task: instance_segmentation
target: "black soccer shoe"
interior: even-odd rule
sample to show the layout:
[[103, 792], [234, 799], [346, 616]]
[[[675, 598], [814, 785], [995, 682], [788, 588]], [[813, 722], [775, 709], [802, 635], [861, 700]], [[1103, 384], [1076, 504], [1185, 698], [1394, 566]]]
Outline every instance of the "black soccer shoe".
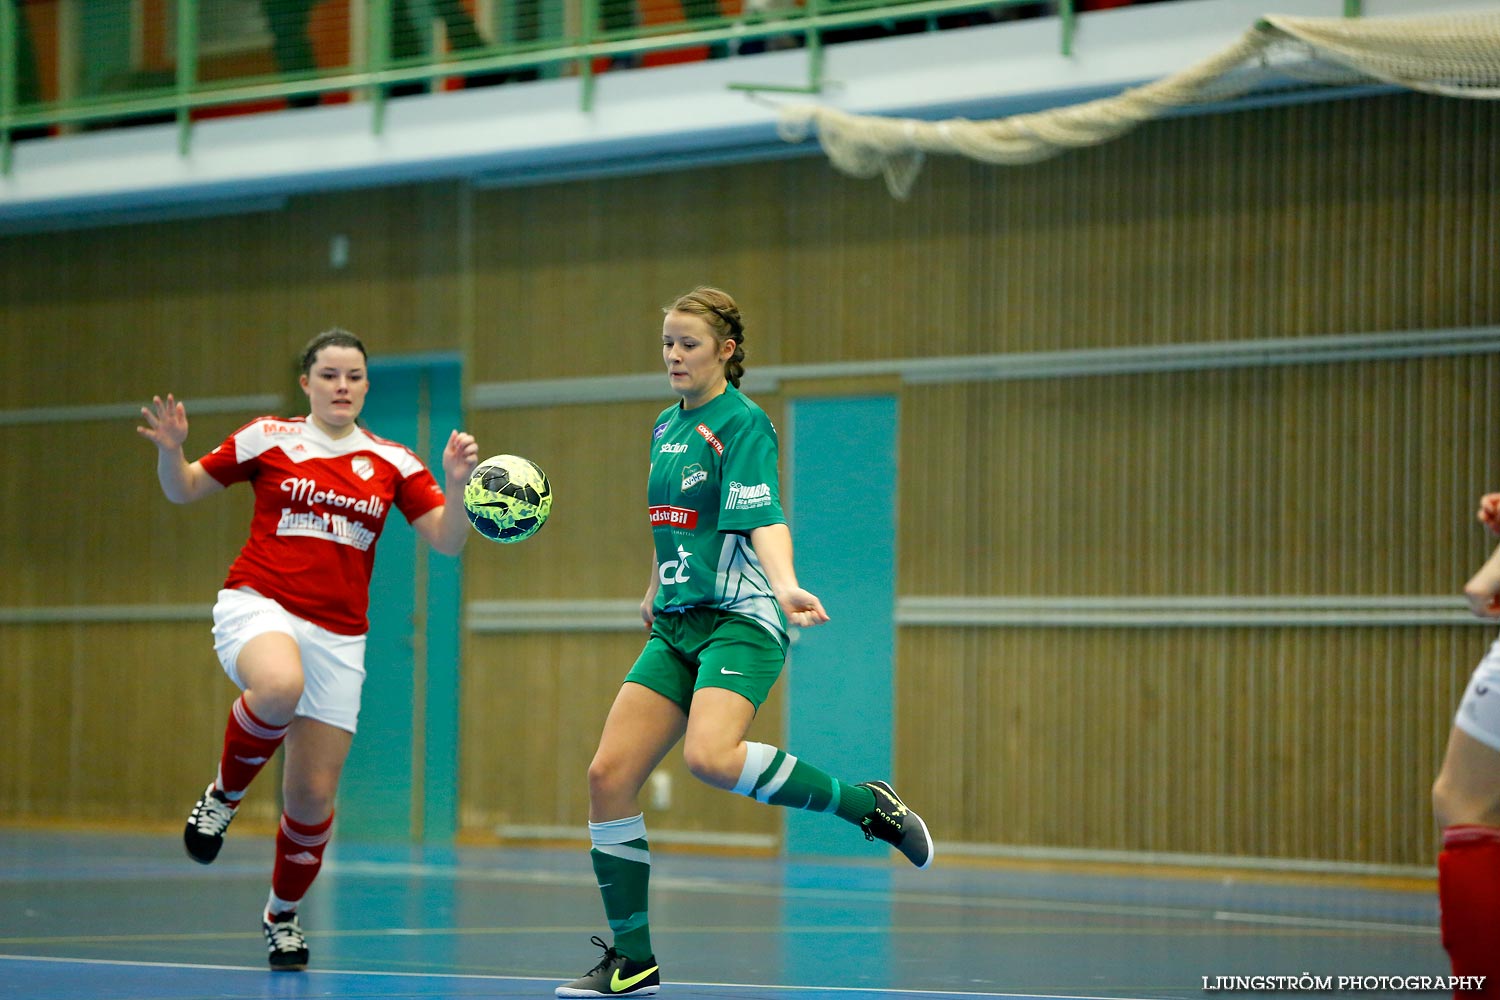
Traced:
[[660, 986], [659, 969], [654, 956], [642, 962], [627, 958], [596, 936], [590, 941], [605, 951], [600, 962], [584, 976], [556, 988], [555, 995], [561, 998], [617, 997], [626, 996], [647, 996], [656, 994]]
[[874, 809], [862, 818], [860, 824], [867, 840], [881, 839], [893, 846], [919, 869], [928, 869], [933, 859], [935, 851], [928, 829], [919, 815], [909, 809], [896, 794], [890, 785], [882, 781], [863, 782], [858, 786], [870, 789], [875, 798]]
[[309, 953], [305, 937], [295, 912], [263, 915], [262, 928], [267, 942], [269, 967], [273, 971], [303, 971], [308, 964]]
[[235, 816], [236, 810], [212, 784], [194, 806], [186, 823], [184, 834], [184, 842], [187, 853], [197, 862], [207, 865], [215, 860], [223, 844], [225, 832]]

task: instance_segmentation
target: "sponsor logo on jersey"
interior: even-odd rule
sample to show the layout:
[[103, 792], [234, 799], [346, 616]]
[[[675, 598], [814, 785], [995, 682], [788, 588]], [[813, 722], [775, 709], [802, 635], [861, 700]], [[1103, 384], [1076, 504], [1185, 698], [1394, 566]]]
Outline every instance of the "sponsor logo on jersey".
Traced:
[[697, 431], [718, 454], [722, 455], [724, 450], [723, 444], [705, 424], [700, 423], [696, 428]]
[[724, 509], [729, 510], [753, 509], [770, 505], [771, 500], [769, 485], [765, 483], [746, 485], [736, 481], [730, 483], [726, 495]]
[[688, 566], [688, 560], [691, 554], [680, 545], [677, 547], [678, 559], [662, 562], [658, 568], [658, 573], [661, 584], [668, 585], [685, 583], [689, 579]]
[[651, 527], [666, 526], [691, 530], [696, 529], [698, 518], [698, 512], [692, 509], [666, 505], [654, 505], [649, 507], [649, 518]]
[[361, 455], [352, 456], [351, 463], [352, 469], [361, 479], [368, 480], [372, 478], [374, 474], [374, 466], [369, 457]]
[[377, 538], [377, 533], [358, 520], [339, 514], [332, 514], [314, 511], [298, 512], [283, 508], [276, 530], [278, 536], [314, 537], [353, 547], [361, 551], [367, 551]]
[[333, 507], [345, 507], [378, 519], [385, 511], [385, 503], [377, 496], [372, 495], [362, 499], [338, 493], [332, 489], [320, 490], [315, 480], [307, 477], [289, 477], [280, 484], [281, 491], [291, 494], [290, 499], [295, 502], [301, 502], [310, 506], [321, 504]]
[[667, 422], [663, 422], [655, 427], [653, 431], [652, 438], [653, 442], [659, 439], [665, 432], [668, 426]]
[[684, 454], [687, 450], [687, 443], [668, 443], [662, 445], [660, 449], [660, 454]]
[[289, 423], [274, 421], [263, 421], [260, 426], [263, 433], [269, 435], [301, 435], [304, 426], [299, 423]]
[[699, 465], [695, 463], [684, 468], [681, 483], [681, 492], [685, 495], [692, 495], [696, 493], [699, 487], [707, 478], [707, 472]]

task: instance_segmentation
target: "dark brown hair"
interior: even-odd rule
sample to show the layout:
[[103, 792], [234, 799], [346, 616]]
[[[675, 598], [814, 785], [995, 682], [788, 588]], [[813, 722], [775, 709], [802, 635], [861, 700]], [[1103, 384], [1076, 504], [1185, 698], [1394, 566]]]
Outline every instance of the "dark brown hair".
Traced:
[[676, 299], [671, 305], [664, 308], [664, 312], [681, 312], [701, 317], [707, 324], [720, 346], [726, 340], [733, 340], [736, 346], [732, 355], [725, 363], [725, 378], [738, 389], [744, 373], [744, 323], [738, 306], [728, 293], [710, 286], [700, 286]]
[[309, 375], [319, 352], [327, 347], [351, 347], [357, 349], [368, 362], [368, 352], [359, 338], [347, 330], [337, 327], [333, 327], [314, 336], [305, 346], [300, 357], [300, 370], [303, 375]]

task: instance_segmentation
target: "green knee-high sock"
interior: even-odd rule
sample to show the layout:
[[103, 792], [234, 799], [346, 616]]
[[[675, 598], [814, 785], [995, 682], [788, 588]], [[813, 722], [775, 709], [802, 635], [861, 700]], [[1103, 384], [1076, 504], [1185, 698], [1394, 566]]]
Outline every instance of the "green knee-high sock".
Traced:
[[734, 791], [768, 804], [813, 811], [831, 812], [857, 826], [874, 807], [874, 795], [869, 789], [841, 782], [815, 767], [782, 750], [766, 744], [747, 742], [744, 768]]
[[592, 845], [591, 858], [603, 901], [607, 919], [614, 937], [613, 945], [617, 951], [636, 961], [643, 961], [653, 957], [648, 920], [648, 895], [651, 863], [643, 813], [626, 819], [589, 824]]

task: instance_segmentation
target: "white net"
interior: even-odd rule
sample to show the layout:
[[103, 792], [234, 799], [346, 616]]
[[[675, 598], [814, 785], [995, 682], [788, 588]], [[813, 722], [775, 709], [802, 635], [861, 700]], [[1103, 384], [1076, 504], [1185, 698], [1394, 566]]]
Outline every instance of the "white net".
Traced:
[[1101, 143], [1176, 108], [1224, 100], [1262, 87], [1294, 81], [1321, 84], [1386, 83], [1442, 95], [1477, 98], [1500, 98], [1500, 11], [1394, 18], [1320, 18], [1267, 15], [1227, 49], [1172, 75], [1101, 100], [981, 122], [961, 118], [937, 121], [852, 114], [810, 103], [784, 107], [778, 131], [789, 141], [802, 141], [815, 130], [821, 145], [836, 168], [856, 177], [883, 175], [892, 194], [902, 199], [908, 195], [928, 153], [956, 154], [999, 165], [1036, 162], [1070, 149]]

